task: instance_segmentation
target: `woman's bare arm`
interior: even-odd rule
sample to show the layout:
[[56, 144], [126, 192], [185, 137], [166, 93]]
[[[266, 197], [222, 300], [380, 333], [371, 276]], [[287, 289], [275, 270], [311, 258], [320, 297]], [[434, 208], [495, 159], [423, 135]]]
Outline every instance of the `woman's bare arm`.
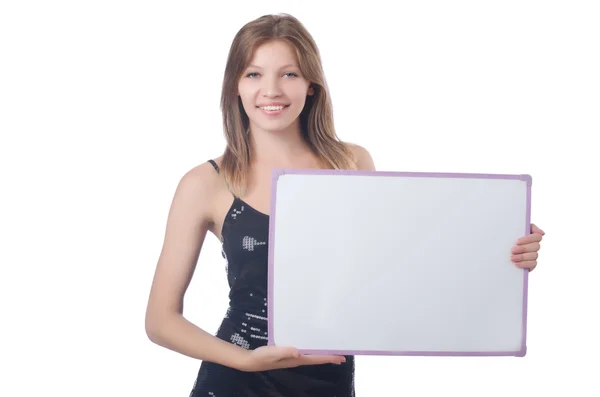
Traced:
[[148, 337], [154, 343], [193, 358], [209, 361], [235, 368], [239, 366], [248, 353], [245, 349], [217, 338], [188, 321], [183, 315], [184, 296], [192, 278], [199, 255], [211, 221], [212, 202], [218, 181], [214, 170], [210, 164], [203, 164], [185, 174], [179, 182], [170, 207], [162, 250], [157, 264], [146, 311], [145, 326]]

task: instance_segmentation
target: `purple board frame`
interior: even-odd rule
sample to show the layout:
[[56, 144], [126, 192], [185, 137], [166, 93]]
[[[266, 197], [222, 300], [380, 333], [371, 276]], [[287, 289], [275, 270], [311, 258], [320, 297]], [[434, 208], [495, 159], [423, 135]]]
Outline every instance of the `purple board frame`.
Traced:
[[[520, 180], [526, 182], [526, 223], [524, 227], [524, 235], [531, 234], [531, 196], [532, 176], [528, 174], [488, 174], [466, 173], [430, 172], [414, 172], [347, 170], [310, 169], [287, 169], [277, 168], [272, 170], [269, 225], [268, 258], [267, 318], [268, 328], [268, 345], [275, 346], [274, 336], [273, 311], [274, 257], [275, 231], [277, 183], [280, 176], [285, 175], [340, 175], [363, 176], [407, 177], [460, 178], [499, 179]], [[365, 355], [398, 356], [506, 356], [525, 357], [527, 350], [526, 339], [527, 325], [527, 318], [528, 270], [523, 269], [523, 286], [522, 335], [521, 348], [516, 351], [483, 351], [479, 352], [443, 351], [381, 351], [359, 350], [322, 350], [298, 349], [304, 354]]]

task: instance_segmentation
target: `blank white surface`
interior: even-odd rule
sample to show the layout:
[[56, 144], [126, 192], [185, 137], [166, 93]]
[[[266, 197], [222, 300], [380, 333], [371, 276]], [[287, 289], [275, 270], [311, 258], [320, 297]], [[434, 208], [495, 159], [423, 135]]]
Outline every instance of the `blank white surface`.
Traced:
[[279, 176], [276, 187], [273, 258], [273, 337], [276, 344], [293, 346], [305, 350], [334, 351], [349, 354], [374, 353], [418, 354], [424, 352], [516, 352], [522, 348], [523, 327], [524, 271], [511, 265], [510, 250], [517, 238], [525, 234], [527, 223], [527, 182], [513, 179], [355, 175], [288, 174]]

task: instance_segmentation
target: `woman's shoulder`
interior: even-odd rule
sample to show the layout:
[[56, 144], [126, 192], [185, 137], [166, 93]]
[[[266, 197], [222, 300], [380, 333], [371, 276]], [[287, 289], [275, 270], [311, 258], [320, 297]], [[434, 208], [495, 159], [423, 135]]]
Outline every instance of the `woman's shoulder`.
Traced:
[[[198, 164], [184, 172], [179, 181], [176, 190], [176, 196], [181, 203], [188, 203], [189, 208], [195, 208], [204, 212], [204, 216], [210, 215], [216, 197], [223, 193], [224, 184], [216, 168], [209, 160]], [[220, 165], [221, 157], [212, 159], [218, 168]]]
[[219, 186], [220, 177], [219, 176], [219, 168], [221, 164], [222, 155], [221, 156], [205, 161], [196, 165], [185, 172], [181, 178], [180, 183], [185, 185], [194, 190], [203, 191], [207, 192], [214, 188]]
[[364, 147], [358, 144], [354, 143], [346, 142], [346, 145], [352, 154], [358, 170], [369, 170], [374, 171], [375, 167], [373, 159], [369, 151]]

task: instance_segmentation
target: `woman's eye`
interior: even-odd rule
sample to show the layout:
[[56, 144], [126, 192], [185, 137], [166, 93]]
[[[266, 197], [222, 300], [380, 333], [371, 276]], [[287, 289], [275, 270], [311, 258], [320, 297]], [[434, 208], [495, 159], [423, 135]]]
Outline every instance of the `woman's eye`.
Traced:
[[[253, 72], [247, 74], [246, 77], [251, 78], [253, 78], [258, 77], [259, 73]], [[287, 73], [285, 73], [284, 76], [291, 77], [297, 77], [299, 76], [295, 73], [291, 72]]]

